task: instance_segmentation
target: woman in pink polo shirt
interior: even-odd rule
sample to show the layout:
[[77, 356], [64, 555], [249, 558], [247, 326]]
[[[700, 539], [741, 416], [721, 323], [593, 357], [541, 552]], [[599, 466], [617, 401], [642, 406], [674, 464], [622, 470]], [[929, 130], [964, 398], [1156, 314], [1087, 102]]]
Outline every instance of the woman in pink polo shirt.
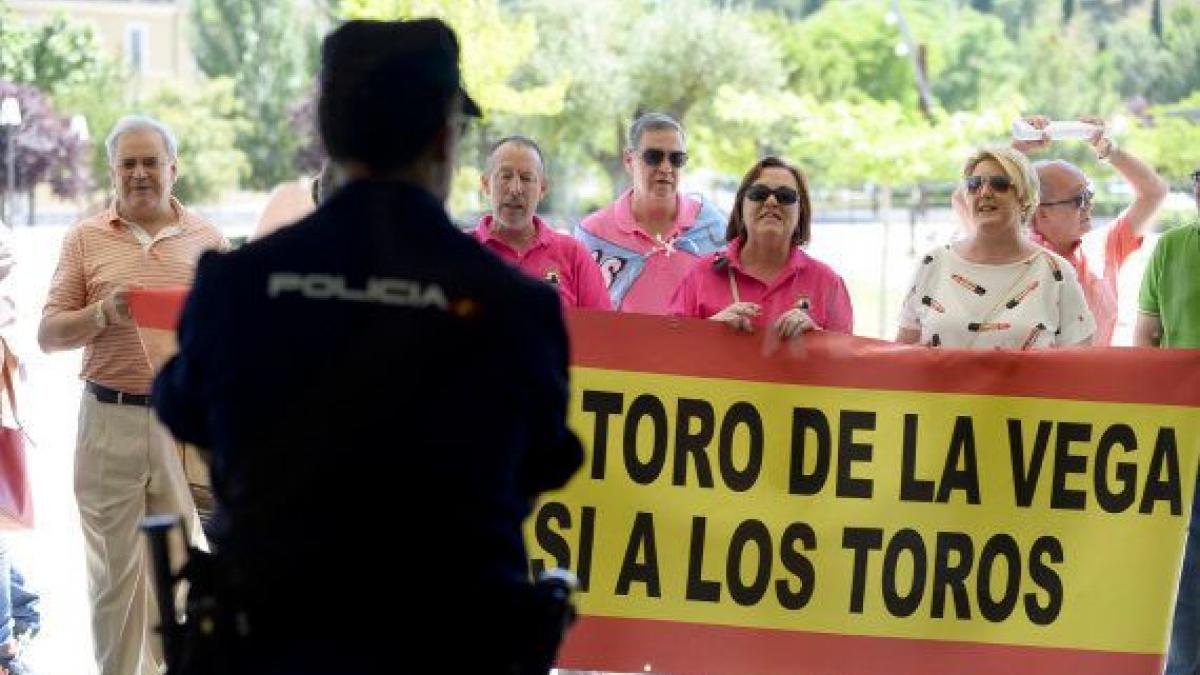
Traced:
[[850, 298], [842, 278], [827, 265], [809, 256], [802, 248], [810, 241], [812, 211], [806, 179], [799, 169], [778, 157], [768, 156], [759, 160], [745, 176], [738, 189], [726, 232], [729, 249], [701, 258], [683, 279], [671, 301], [671, 314], [718, 320], [746, 333], [768, 326], [786, 339], [812, 329], [825, 329], [848, 334], [852, 332], [853, 316]]

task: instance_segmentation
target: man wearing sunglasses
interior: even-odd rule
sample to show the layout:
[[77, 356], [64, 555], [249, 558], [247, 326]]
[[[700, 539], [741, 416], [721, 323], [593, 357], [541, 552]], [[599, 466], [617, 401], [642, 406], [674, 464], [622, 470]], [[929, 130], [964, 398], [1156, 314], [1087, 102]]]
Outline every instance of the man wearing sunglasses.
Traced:
[[[1173, 229], [1163, 234], [1157, 244], [1144, 273], [1138, 301], [1138, 316], [1134, 334], [1135, 346], [1200, 349], [1200, 220]], [[1195, 675], [1200, 672], [1200, 500], [1200, 480], [1193, 501], [1188, 537], [1178, 591], [1165, 675]], [[1200, 212], [1200, 166], [1190, 175], [1197, 207]]]
[[697, 258], [724, 248], [725, 217], [710, 203], [684, 196], [678, 190], [687, 157], [685, 135], [679, 122], [664, 113], [647, 113], [636, 120], [630, 129], [623, 161], [633, 185], [611, 204], [585, 218], [576, 229], [576, 235], [592, 253], [600, 267], [614, 308], [620, 311], [667, 315], [672, 293]]
[[[1132, 188], [1135, 199], [1117, 218], [1105, 234], [1103, 264], [1095, 264], [1086, 257], [1081, 246], [1085, 235], [1091, 230], [1092, 192], [1089, 179], [1078, 167], [1064, 160], [1048, 160], [1035, 163], [1041, 190], [1041, 200], [1031, 219], [1032, 236], [1039, 243], [1072, 262], [1076, 269], [1089, 306], [1098, 324], [1092, 341], [1095, 346], [1110, 346], [1117, 318], [1117, 281], [1120, 268], [1142, 244], [1144, 233], [1169, 191], [1166, 183], [1146, 164], [1121, 148], [1108, 136], [1103, 118], [1087, 117], [1080, 120], [1097, 126], [1098, 130], [1089, 140], [1100, 160], [1108, 162]], [[1014, 147], [1024, 153], [1049, 147], [1050, 139], [1045, 138], [1031, 142], [1014, 141]], [[1043, 129], [1050, 123], [1043, 115], [1026, 119], [1034, 128]]]

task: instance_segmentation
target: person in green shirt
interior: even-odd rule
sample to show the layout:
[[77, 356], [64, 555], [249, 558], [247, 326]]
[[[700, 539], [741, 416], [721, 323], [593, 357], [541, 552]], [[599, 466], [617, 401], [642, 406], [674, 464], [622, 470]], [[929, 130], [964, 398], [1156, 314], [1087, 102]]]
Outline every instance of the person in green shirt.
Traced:
[[[1200, 348], [1200, 222], [1179, 227], [1162, 235], [1147, 266], [1140, 291], [1138, 306], [1139, 312], [1134, 335], [1135, 347]], [[1196, 494], [1193, 499], [1192, 512], [1176, 604], [1165, 675], [1200, 675], [1200, 499], [1200, 479]], [[1200, 211], [1200, 168], [1191, 174], [1195, 199]]]

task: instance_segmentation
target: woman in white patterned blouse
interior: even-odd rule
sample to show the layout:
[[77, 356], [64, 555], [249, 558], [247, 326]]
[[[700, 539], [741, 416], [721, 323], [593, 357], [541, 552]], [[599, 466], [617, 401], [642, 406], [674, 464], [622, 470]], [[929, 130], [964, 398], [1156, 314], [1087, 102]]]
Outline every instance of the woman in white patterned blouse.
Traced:
[[999, 348], [1018, 349], [1089, 344], [1096, 325], [1072, 265], [1061, 257], [1032, 243], [1022, 232], [1039, 200], [1038, 179], [1026, 156], [1005, 146], [978, 150], [964, 165], [964, 180], [967, 210], [973, 232], [969, 236], [926, 253], [920, 262], [901, 311], [897, 343], [977, 349]]

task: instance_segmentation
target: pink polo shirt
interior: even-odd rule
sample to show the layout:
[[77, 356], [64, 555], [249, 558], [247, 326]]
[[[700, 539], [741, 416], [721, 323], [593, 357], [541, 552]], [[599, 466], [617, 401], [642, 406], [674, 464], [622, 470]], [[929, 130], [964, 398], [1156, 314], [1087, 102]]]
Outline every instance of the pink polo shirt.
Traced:
[[486, 214], [480, 221], [473, 233], [478, 241], [506, 261], [520, 269], [528, 275], [556, 286], [564, 307], [611, 310], [611, 302], [598, 267], [586, 248], [571, 236], [555, 231], [538, 216], [534, 215], [535, 239], [525, 253], [520, 253], [492, 233], [493, 214]]
[[712, 204], [680, 194], [676, 194], [676, 215], [671, 230], [662, 237], [652, 236], [639, 225], [633, 213], [633, 192], [630, 188], [611, 204], [585, 218], [579, 225], [576, 235], [593, 254], [602, 271], [614, 305], [619, 311], [663, 315], [668, 313], [671, 294], [697, 259], [714, 251], [723, 249], [726, 218]]
[[[1097, 275], [1080, 245], [1067, 258], [1076, 269], [1088, 306], [1095, 318], [1096, 328], [1091, 345], [1096, 346], [1110, 346], [1118, 316], [1118, 284], [1120, 268], [1132, 254], [1141, 248], [1144, 237], [1135, 235], [1123, 212], [1106, 232], [1102, 274]], [[1046, 241], [1034, 232], [1033, 239], [1044, 246]]]
[[853, 327], [853, 312], [849, 295], [842, 278], [827, 265], [811, 257], [799, 247], [794, 247], [784, 270], [769, 285], [743, 272], [740, 262], [740, 242], [734, 241], [729, 244], [727, 253], [715, 253], [702, 258], [692, 267], [676, 290], [671, 302], [671, 314], [708, 319], [734, 302], [733, 287], [736, 286], [740, 301], [758, 303], [763, 310], [753, 323], [758, 329], [768, 326], [803, 299], [808, 299], [810, 317], [823, 329], [850, 334]]

